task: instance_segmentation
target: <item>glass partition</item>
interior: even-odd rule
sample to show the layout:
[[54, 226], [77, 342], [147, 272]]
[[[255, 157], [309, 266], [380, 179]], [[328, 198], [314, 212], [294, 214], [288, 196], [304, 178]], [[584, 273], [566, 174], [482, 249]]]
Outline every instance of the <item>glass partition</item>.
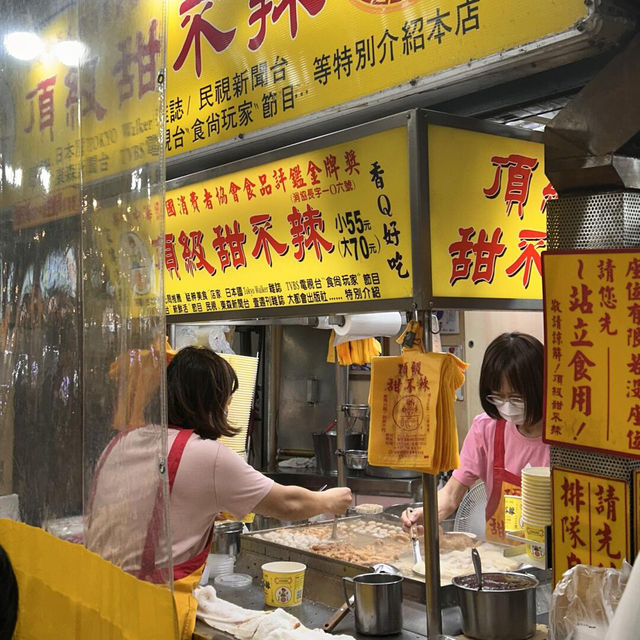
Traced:
[[[167, 511], [165, 386], [165, 329], [162, 276], [164, 236], [164, 157], [162, 140], [164, 105], [164, 2], [152, 0], [86, 0], [79, 2], [32, 0], [22, 3], [4, 2], [0, 41], [0, 496], [17, 494], [21, 519], [72, 541], [85, 543], [118, 565], [137, 573], [143, 549], [153, 547], [153, 580], [169, 583], [171, 559]], [[134, 465], [124, 453], [135, 440], [138, 454]]]

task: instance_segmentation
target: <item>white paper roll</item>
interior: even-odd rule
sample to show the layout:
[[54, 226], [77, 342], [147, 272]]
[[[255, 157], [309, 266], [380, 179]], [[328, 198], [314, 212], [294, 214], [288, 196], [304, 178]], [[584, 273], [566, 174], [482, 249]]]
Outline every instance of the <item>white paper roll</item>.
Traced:
[[402, 324], [402, 315], [398, 312], [382, 312], [378, 313], [364, 314], [345, 315], [345, 325], [334, 327], [335, 332], [338, 337], [351, 340], [382, 336], [396, 336], [400, 331]]

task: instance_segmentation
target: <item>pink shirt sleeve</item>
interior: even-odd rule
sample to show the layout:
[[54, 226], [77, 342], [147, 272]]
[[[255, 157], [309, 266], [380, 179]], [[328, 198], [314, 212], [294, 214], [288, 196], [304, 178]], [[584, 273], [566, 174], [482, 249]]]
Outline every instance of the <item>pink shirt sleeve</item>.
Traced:
[[221, 510], [230, 512], [235, 518], [240, 519], [253, 510], [256, 506], [271, 490], [274, 484], [273, 480], [268, 478], [245, 462], [239, 455], [223, 445], [220, 445], [217, 457], [214, 473], [214, 489], [216, 496], [216, 501]]
[[491, 427], [494, 421], [484, 413], [475, 418], [468, 433], [465, 437], [460, 455], [460, 467], [453, 472], [453, 477], [465, 486], [470, 487], [479, 479], [486, 482], [486, 476], [489, 465], [489, 457], [488, 442], [493, 439], [493, 431]]

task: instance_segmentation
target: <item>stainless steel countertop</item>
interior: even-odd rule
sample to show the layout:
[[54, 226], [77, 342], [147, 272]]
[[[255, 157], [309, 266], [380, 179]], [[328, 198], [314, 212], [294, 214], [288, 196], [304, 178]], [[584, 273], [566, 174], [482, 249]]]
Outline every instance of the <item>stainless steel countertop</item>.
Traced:
[[[409, 601], [403, 601], [403, 616], [404, 628], [402, 633], [392, 636], [394, 640], [423, 640], [426, 636], [426, 614], [424, 605]], [[302, 624], [310, 628], [320, 628], [329, 618], [334, 613], [335, 609], [320, 603], [304, 599], [301, 605], [294, 607], [287, 608], [286, 611], [297, 617]], [[269, 610], [273, 608], [264, 605], [264, 593], [261, 586], [254, 584], [249, 588], [240, 590], [228, 589], [217, 589], [218, 597], [248, 609], [261, 610]], [[232, 640], [233, 637], [198, 621], [193, 636], [193, 640]], [[377, 636], [367, 636], [356, 633], [353, 613], [349, 612], [346, 616], [334, 629], [334, 633], [351, 635], [358, 640], [376, 640]], [[459, 633], [461, 629], [459, 610], [453, 609], [444, 611], [443, 618], [443, 628], [451, 635]]]
[[[348, 475], [347, 484], [353, 492], [362, 494], [405, 498], [412, 502], [420, 501], [422, 497], [422, 484], [421, 477], [411, 479], [381, 478], [363, 475]], [[330, 487], [337, 486], [337, 475], [324, 475], [311, 469], [288, 469], [272, 472], [264, 472], [264, 474], [281, 484], [296, 484], [312, 490], [317, 490], [326, 484]]]

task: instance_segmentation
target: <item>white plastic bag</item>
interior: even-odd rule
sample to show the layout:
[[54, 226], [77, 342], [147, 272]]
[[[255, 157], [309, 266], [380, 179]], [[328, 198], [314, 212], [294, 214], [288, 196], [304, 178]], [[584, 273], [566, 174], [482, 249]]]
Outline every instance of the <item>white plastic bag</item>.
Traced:
[[565, 572], [555, 588], [553, 593], [549, 624], [549, 640], [602, 640], [610, 624], [623, 592], [632, 567], [625, 561], [622, 569], [609, 569], [580, 564]]

